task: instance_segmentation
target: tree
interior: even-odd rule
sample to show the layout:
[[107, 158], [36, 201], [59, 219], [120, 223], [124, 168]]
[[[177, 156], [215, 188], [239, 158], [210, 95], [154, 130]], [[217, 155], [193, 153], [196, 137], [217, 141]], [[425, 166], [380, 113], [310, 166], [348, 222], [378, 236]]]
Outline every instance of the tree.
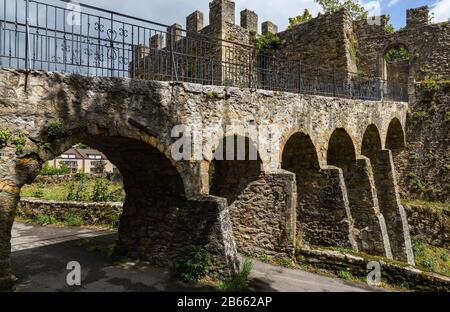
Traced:
[[394, 33], [395, 31], [393, 24], [390, 21], [390, 15], [387, 15], [386, 18], [386, 24], [385, 28], [386, 32], [390, 33]]
[[405, 60], [409, 60], [410, 57], [407, 49], [403, 47], [397, 47], [389, 50], [385, 55], [385, 60], [388, 62], [392, 62]]
[[96, 173], [103, 174], [105, 171], [106, 165], [107, 163], [105, 161], [101, 160], [99, 161], [97, 161], [93, 163], [93, 167], [95, 168]]
[[325, 13], [330, 13], [335, 12], [343, 8], [347, 9], [350, 13], [354, 19], [358, 20], [362, 19], [366, 19], [368, 16], [368, 12], [363, 6], [359, 4], [354, 0], [313, 0], [321, 6]]
[[282, 43], [282, 40], [278, 36], [271, 33], [267, 33], [266, 35], [258, 37], [258, 39], [256, 36], [252, 39], [255, 46], [259, 51], [261, 54], [266, 55], [272, 55], [278, 50]]
[[312, 14], [310, 13], [308, 9], [305, 9], [302, 15], [298, 15], [297, 17], [289, 18], [289, 24], [288, 29], [292, 29], [293, 26], [298, 24], [309, 20], [313, 18]]

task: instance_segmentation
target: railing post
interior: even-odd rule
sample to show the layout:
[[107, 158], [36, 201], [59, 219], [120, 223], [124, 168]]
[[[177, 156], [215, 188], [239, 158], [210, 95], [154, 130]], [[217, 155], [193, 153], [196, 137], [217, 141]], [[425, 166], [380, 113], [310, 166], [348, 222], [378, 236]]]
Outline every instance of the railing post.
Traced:
[[26, 22], [25, 47], [25, 67], [26, 71], [29, 71], [30, 69], [31, 60], [30, 57], [30, 51], [29, 24], [30, 15], [29, 8], [29, 0], [25, 0], [26, 2], [26, 9], [25, 7], [26, 13], [25, 11], [26, 17]]

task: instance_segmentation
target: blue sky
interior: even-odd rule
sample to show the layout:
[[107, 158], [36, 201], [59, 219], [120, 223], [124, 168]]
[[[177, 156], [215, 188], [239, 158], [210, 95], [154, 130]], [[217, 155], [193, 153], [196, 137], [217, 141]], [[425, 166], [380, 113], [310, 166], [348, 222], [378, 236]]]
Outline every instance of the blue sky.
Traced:
[[[185, 26], [185, 17], [194, 11], [198, 9], [205, 13], [205, 23], [208, 23], [208, 4], [211, 0], [79, 0], [80, 2], [113, 10], [117, 10], [131, 15], [167, 24], [179, 23]], [[317, 14], [319, 7], [313, 0], [235, 0], [237, 9], [236, 19], [236, 23], [239, 23], [239, 12], [247, 8], [257, 12], [260, 18], [260, 22], [270, 20], [278, 24], [281, 30], [286, 29], [288, 22], [288, 18], [300, 14], [307, 7], [313, 14]], [[371, 8], [375, 8], [374, 12], [381, 12], [381, 14], [389, 14], [396, 30], [406, 24], [406, 9], [426, 5], [435, 10], [436, 21], [446, 21], [450, 19], [450, 0], [358, 0], [364, 4]]]

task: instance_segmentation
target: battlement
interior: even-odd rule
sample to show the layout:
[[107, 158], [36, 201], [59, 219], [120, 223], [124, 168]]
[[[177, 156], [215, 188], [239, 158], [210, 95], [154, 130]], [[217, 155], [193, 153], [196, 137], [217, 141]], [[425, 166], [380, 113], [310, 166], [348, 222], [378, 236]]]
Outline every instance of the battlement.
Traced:
[[411, 28], [425, 26], [429, 24], [429, 10], [428, 6], [425, 6], [421, 7], [407, 10], [407, 28]]
[[[201, 11], [196, 11], [190, 14], [186, 19], [186, 28], [188, 33], [192, 33], [204, 31], [206, 28], [221, 31], [224, 25], [237, 27], [252, 33], [258, 33], [259, 24], [258, 23], [258, 16], [256, 12], [246, 9], [240, 12], [240, 26], [236, 24], [236, 9], [235, 2], [231, 0], [213, 0], [209, 5], [209, 18], [210, 22], [209, 26], [204, 26], [204, 15]], [[269, 32], [274, 34], [278, 33], [278, 26], [269, 20], [261, 24], [262, 31], [263, 35]]]

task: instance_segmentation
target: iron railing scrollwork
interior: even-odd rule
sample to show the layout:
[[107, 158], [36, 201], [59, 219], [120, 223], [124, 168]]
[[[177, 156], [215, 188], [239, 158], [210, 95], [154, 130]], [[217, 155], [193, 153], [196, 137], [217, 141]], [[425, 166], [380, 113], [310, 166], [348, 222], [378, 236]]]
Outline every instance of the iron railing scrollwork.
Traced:
[[197, 33], [190, 33], [182, 29], [83, 4], [78, 4], [57, 0], [0, 0], [0, 66], [30, 70], [60, 71], [90, 76], [121, 77], [136, 79], [184, 81], [203, 84], [255, 88], [306, 94], [373, 100], [385, 100], [408, 101], [408, 85], [373, 77], [365, 77], [355, 73], [340, 71], [335, 68], [324, 68], [261, 53], [253, 46], [223, 40]]

